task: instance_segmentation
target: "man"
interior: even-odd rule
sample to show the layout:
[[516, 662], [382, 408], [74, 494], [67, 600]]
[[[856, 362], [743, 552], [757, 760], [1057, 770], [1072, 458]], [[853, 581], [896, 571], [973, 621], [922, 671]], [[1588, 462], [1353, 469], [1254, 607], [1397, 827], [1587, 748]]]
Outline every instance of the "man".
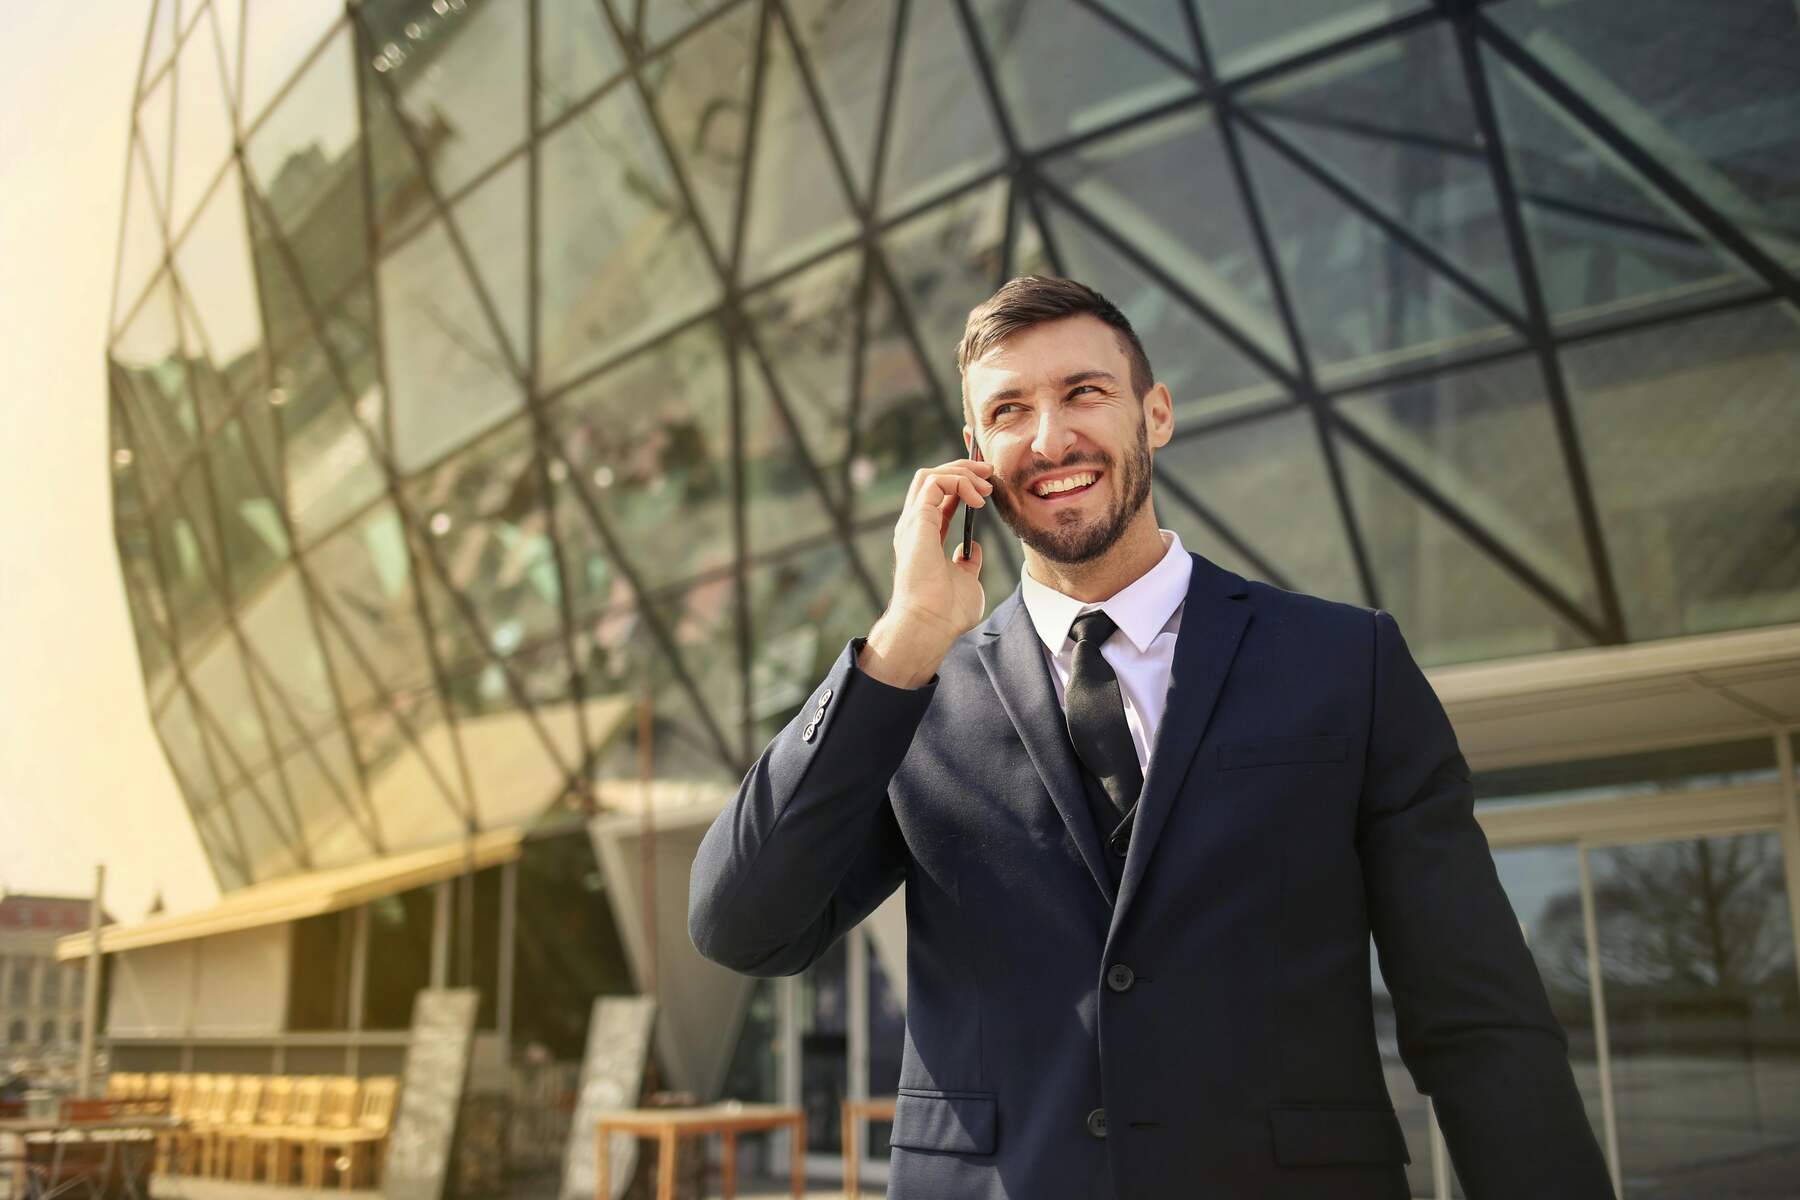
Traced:
[[[1473, 1200], [1595, 1200], [1612, 1194], [1540, 982], [1473, 816], [1469, 773], [1448, 721], [1388, 614], [1251, 583], [1184, 549], [1153, 517], [1151, 460], [1172, 435], [1172, 403], [1123, 314], [1074, 281], [1016, 278], [971, 313], [959, 351], [970, 458], [919, 471], [896, 528], [893, 599], [866, 639], [853, 639], [807, 705], [768, 747], [703, 841], [691, 876], [690, 935], [704, 955], [746, 974], [800, 972], [904, 882], [908, 923], [908, 1007], [888, 1194], [900, 1200], [1144, 1200], [1193, 1197], [1405, 1200], [1407, 1151], [1386, 1090], [1372, 1022], [1368, 944], [1372, 932], [1398, 1015], [1401, 1055], [1435, 1108], [1466, 1193]], [[982, 623], [981, 555], [942, 550], [957, 507], [992, 503], [1025, 547], [1021, 586]]]

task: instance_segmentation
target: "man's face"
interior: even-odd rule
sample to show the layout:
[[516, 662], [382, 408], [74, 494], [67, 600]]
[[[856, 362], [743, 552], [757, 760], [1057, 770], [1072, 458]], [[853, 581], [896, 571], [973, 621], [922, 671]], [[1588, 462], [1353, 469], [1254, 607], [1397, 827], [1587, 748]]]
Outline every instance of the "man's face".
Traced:
[[967, 366], [963, 381], [974, 425], [965, 427], [965, 436], [996, 469], [991, 499], [1001, 517], [1026, 546], [1056, 563], [1082, 563], [1096, 558], [1116, 542], [1147, 501], [1151, 491], [1151, 445], [1166, 445], [1171, 427], [1167, 390], [1158, 384], [1140, 400], [1130, 385], [1130, 358], [1118, 333], [1097, 319], [1079, 315], [1035, 326], [1016, 334]]

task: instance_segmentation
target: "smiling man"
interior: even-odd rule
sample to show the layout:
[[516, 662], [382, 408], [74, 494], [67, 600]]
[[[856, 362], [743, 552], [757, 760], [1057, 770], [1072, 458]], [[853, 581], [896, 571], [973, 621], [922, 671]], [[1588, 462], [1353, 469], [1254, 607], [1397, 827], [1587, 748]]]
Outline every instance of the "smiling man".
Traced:
[[[888, 1193], [897, 1200], [1148, 1200], [1189, 1196], [1405, 1200], [1408, 1152], [1386, 1089], [1370, 1004], [1370, 935], [1395, 1002], [1402, 1058], [1434, 1107], [1470, 1200], [1593, 1200], [1613, 1194], [1553, 1017], [1473, 816], [1469, 772], [1444, 713], [1388, 614], [1250, 582], [1186, 550], [1154, 520], [1151, 460], [1173, 433], [1172, 404], [1127, 319], [1104, 298], [1072, 280], [1015, 278], [970, 314], [959, 351], [970, 457], [918, 471], [896, 527], [893, 597], [867, 638], [852, 639], [802, 712], [770, 744], [704, 839], [691, 875], [690, 932], [702, 954], [746, 974], [798, 973], [904, 883], [908, 926], [907, 1018]], [[980, 542], [969, 559], [943, 549], [957, 507], [991, 502], [1025, 549], [1020, 587], [984, 621]]]

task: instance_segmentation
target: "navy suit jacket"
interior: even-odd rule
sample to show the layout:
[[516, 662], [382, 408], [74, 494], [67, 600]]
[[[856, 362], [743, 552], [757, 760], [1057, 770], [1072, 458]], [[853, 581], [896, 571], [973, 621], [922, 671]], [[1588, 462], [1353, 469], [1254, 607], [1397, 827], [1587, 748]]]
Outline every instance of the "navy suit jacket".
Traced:
[[1389, 614], [1251, 583], [1196, 554], [1161, 722], [1119, 884], [1115, 890], [1039, 641], [1017, 591], [955, 645], [931, 683], [896, 689], [860, 672], [853, 640], [798, 716], [770, 744], [704, 838], [691, 874], [690, 935], [703, 955], [745, 974], [799, 973], [904, 882], [908, 925], [908, 1003], [888, 1194], [898, 1200], [1144, 1200], [1193, 1197], [1405, 1200], [1407, 1149], [1387, 1091], [1372, 1019], [1370, 933], [1395, 1004], [1401, 1057], [1430, 1097], [1470, 1200], [1598, 1200], [1613, 1194], [1545, 994], [1473, 814], [1470, 774], [1447, 718]]

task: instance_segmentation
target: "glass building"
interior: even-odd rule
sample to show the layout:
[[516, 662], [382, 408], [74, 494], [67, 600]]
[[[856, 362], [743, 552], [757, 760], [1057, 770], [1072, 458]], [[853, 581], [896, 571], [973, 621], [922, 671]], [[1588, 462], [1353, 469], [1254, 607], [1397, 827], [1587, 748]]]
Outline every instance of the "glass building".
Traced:
[[[1156, 456], [1158, 518], [1192, 549], [1253, 579], [1393, 611], [1457, 721], [1497, 860], [1564, 1024], [1595, 1126], [1625, 1196], [1728, 1196], [1800, 1167], [1800, 822], [1793, 762], [1800, 693], [1800, 19], [1791, 0], [1632, 4], [1617, 0], [734, 0], [155, 0], [137, 86], [108, 350], [115, 532], [154, 721], [233, 919], [121, 931], [109, 1031], [121, 1064], [383, 1063], [425, 983], [476, 982], [498, 1061], [575, 1058], [595, 994], [657, 991], [659, 1078], [693, 1092], [805, 1103], [819, 1171], [830, 1173], [839, 1098], [893, 1090], [905, 993], [903, 918], [890, 907], [799, 980], [751, 985], [700, 963], [685, 940], [686, 869], [705, 823], [887, 593], [893, 520], [914, 468], [962, 453], [954, 345], [968, 309], [1008, 276], [1036, 270], [1084, 279], [1127, 311], [1176, 401], [1176, 439]], [[1378, 1002], [1417, 1196], [1461, 1195]], [[167, 998], [178, 952], [244, 981], [277, 964], [265, 1001], [208, 1015]], [[990, 603], [1017, 583], [1018, 547], [990, 537]]]

